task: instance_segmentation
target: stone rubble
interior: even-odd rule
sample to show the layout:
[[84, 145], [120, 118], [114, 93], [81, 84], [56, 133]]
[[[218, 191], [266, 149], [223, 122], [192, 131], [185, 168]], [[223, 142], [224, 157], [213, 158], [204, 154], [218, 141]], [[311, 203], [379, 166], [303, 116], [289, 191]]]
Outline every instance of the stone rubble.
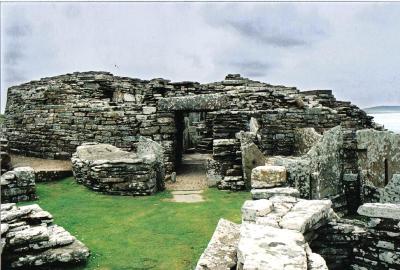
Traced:
[[89, 251], [87, 247], [68, 232], [60, 226], [53, 224], [53, 218], [51, 214], [43, 210], [36, 204], [18, 207], [13, 203], [1, 204], [1, 236], [2, 264], [5, 269], [15, 269], [19, 268], [28, 269], [49, 267], [51, 269], [67, 265], [84, 263], [89, 258]]

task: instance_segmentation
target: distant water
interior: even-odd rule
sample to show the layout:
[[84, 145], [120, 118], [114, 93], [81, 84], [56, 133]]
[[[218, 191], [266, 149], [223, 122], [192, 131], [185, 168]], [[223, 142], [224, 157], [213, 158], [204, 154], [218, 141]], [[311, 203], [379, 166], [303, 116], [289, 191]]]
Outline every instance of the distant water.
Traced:
[[377, 123], [384, 125], [385, 128], [392, 131], [397, 132], [395, 133], [400, 133], [400, 112], [394, 112], [390, 113], [380, 113], [368, 114], [374, 117], [374, 121]]

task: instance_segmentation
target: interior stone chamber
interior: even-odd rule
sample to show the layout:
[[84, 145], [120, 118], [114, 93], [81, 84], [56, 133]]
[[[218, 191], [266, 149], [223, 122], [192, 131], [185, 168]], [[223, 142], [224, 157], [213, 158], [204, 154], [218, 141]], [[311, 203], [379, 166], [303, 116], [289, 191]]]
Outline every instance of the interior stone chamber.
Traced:
[[[248, 188], [242, 152], [244, 143], [236, 135], [241, 131], [253, 133], [252, 140], [263, 156], [300, 156], [310, 149], [299, 143], [298, 130], [313, 129], [318, 136], [337, 126], [341, 126], [340, 145], [331, 148], [337, 150], [338, 170], [335, 175], [335, 188], [328, 189], [322, 196], [330, 198], [338, 196], [348, 201], [373, 200], [374, 188], [383, 188], [395, 173], [400, 173], [400, 159], [398, 155], [398, 145], [399, 137], [383, 130], [362, 110], [349, 102], [335, 100], [331, 90], [301, 91], [297, 88], [273, 85], [244, 78], [237, 74], [229, 74], [223, 81], [203, 84], [196, 82], [172, 82], [161, 78], [146, 80], [115, 76], [107, 72], [76, 72], [26, 83], [8, 88], [5, 125], [9, 151], [18, 154], [53, 159], [70, 159], [80, 145], [87, 142], [109, 144], [126, 151], [136, 152], [141, 137], [151, 139], [163, 147], [163, 163], [167, 181], [180, 164], [184, 151], [208, 152], [212, 157], [208, 167], [216, 177], [215, 184], [222, 189], [240, 190]], [[331, 180], [323, 174], [306, 176], [309, 186], [305, 185], [311, 192], [304, 192], [303, 197], [314, 198], [321, 196], [313, 191], [316, 184]], [[368, 146], [374, 141], [379, 142], [384, 136], [387, 144], [394, 145], [392, 149]], [[364, 186], [373, 187], [371, 192], [365, 195]], [[289, 171], [288, 180], [293, 179]], [[373, 129], [363, 133], [364, 129]]]

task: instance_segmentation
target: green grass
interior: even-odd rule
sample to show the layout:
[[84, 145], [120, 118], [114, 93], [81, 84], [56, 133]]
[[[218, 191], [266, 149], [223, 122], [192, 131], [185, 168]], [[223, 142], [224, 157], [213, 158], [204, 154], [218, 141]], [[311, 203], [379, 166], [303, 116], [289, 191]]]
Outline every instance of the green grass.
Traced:
[[74, 178], [68, 178], [57, 182], [37, 184], [37, 191], [40, 198], [37, 202], [43, 209], [49, 211], [54, 217], [54, 222], [67, 230], [88, 246], [91, 251], [91, 256], [86, 266], [75, 269], [116, 269], [120, 270], [131, 269], [193, 269], [199, 257], [207, 245], [220, 217], [236, 222], [240, 222], [240, 209], [244, 201], [250, 197], [249, 192], [226, 192], [213, 189], [209, 189], [204, 192], [205, 202], [191, 204], [170, 202], [171, 194], [167, 192], [162, 192], [153, 196], [141, 197], [130, 197], [103, 195], [89, 190], [82, 186], [75, 183]]

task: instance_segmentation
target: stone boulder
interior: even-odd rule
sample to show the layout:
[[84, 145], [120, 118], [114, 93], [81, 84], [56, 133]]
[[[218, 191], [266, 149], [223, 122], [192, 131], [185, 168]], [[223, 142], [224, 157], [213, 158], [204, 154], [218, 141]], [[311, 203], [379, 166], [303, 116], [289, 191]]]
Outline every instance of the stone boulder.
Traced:
[[71, 160], [73, 165], [73, 171], [77, 182], [83, 184], [93, 190], [115, 195], [149, 195], [154, 193], [164, 187], [164, 172], [162, 156], [162, 148], [154, 142], [150, 142], [146, 140], [137, 146], [138, 153], [124, 151], [114, 146], [107, 144], [87, 143], [78, 147]]
[[34, 170], [30, 167], [19, 167], [7, 172], [0, 176], [1, 186], [1, 202], [4, 203], [13, 202], [28, 201], [37, 199], [36, 190], [35, 179], [35, 175]]
[[236, 266], [237, 262], [237, 247], [239, 239], [240, 225], [234, 223], [224, 219], [220, 219], [217, 226], [215, 231], [207, 247], [201, 256], [199, 260], [195, 269], [198, 270], [229, 270]]
[[89, 251], [87, 247], [63, 228], [57, 225], [53, 224], [53, 218], [51, 214], [43, 210], [36, 204], [18, 207], [13, 203], [1, 204], [1, 235], [2, 241], [1, 245], [2, 255], [2, 264], [5, 269], [15, 269], [19, 268], [26, 269], [42, 268], [49, 269], [56, 269], [58, 267], [85, 262], [89, 256]]
[[255, 168], [252, 170], [251, 179], [251, 187], [254, 188], [268, 188], [280, 186], [284, 185], [286, 183], [287, 177], [286, 168], [283, 166], [264, 165], [266, 166], [259, 166]]

